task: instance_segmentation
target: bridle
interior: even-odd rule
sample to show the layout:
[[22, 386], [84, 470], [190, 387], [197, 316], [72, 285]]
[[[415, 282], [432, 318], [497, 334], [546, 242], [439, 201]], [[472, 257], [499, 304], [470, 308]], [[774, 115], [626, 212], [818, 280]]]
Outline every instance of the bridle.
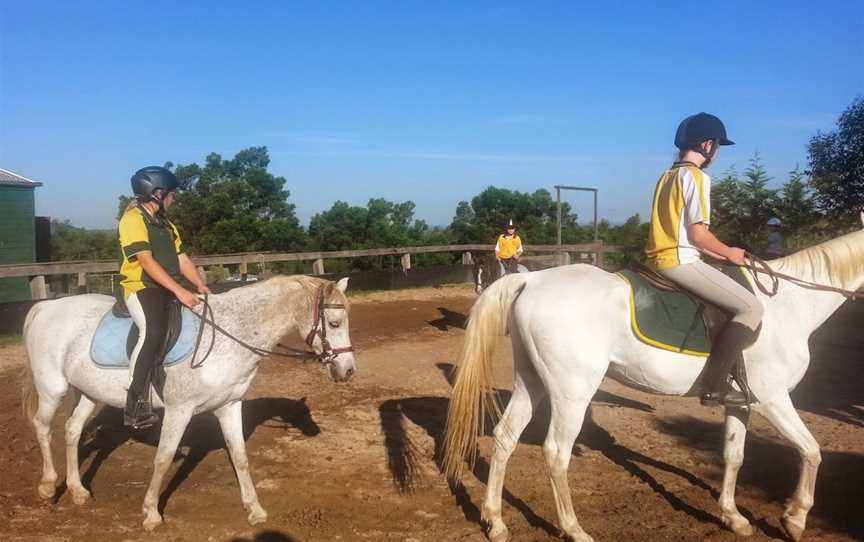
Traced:
[[305, 339], [306, 344], [313, 348], [314, 340], [316, 335], [319, 337], [322, 349], [321, 354], [316, 354], [323, 365], [331, 365], [335, 359], [339, 354], [354, 351], [353, 345], [334, 349], [327, 339], [327, 328], [325, 316], [325, 309], [345, 309], [346, 305], [339, 303], [325, 303], [323, 294], [324, 286], [321, 286], [316, 290], [312, 316], [313, 325]]
[[[191, 368], [200, 368], [211, 352], [215, 343], [215, 335], [217, 331], [235, 342], [244, 348], [260, 356], [273, 355], [283, 357], [299, 358], [304, 360], [317, 359], [324, 367], [333, 365], [336, 357], [340, 354], [354, 351], [353, 345], [333, 349], [326, 337], [325, 309], [345, 309], [346, 305], [339, 303], [324, 303], [324, 284], [316, 289], [312, 310], [312, 328], [305, 338], [305, 342], [311, 350], [300, 350], [280, 344], [278, 345], [289, 352], [273, 351], [251, 345], [236, 337], [220, 326], [216, 324], [213, 310], [209, 303], [207, 293], [204, 297], [202, 314], [199, 314], [193, 310], [189, 311], [202, 321], [191, 360]], [[204, 324], [209, 324], [211, 328], [211, 339], [209, 347], [202, 359], [196, 362], [196, 358], [203, 335], [204, 329]], [[320, 339], [322, 350], [320, 354], [314, 351], [314, 340], [317, 335]]]

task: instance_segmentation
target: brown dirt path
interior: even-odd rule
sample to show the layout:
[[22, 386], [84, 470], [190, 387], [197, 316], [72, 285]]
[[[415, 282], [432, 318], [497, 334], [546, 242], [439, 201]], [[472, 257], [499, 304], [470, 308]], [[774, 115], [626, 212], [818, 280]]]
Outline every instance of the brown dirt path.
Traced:
[[[271, 515], [267, 524], [254, 528], [246, 524], [236, 481], [215, 420], [207, 415], [196, 418], [183, 442], [163, 494], [165, 524], [152, 534], [142, 531], [140, 509], [158, 434], [152, 431], [132, 436], [119, 427], [119, 412], [107, 408], [92, 419], [82, 445], [82, 473], [95, 498], [80, 508], [62, 493], [56, 503], [40, 501], [35, 492], [39, 474], [39, 452], [31, 429], [21, 418], [17, 368], [25, 359], [20, 345], [0, 348], [0, 540], [64, 541], [103, 540], [189, 541], [329, 541], [333, 540], [484, 541], [478, 522], [491, 439], [481, 439], [483, 457], [461, 487], [451, 488], [439, 475], [432, 458], [440, 442], [449, 391], [447, 376], [461, 343], [463, 322], [474, 297], [470, 289], [444, 288], [352, 296], [352, 338], [359, 351], [359, 373], [349, 385], [334, 385], [317, 366], [266, 359], [244, 409], [250, 463], [262, 503]], [[719, 410], [703, 409], [693, 400], [655, 397], [606, 381], [592, 405], [590, 417], [575, 448], [569, 476], [581, 525], [598, 540], [735, 540], [734, 535], [720, 528], [716, 500], [722, 469], [722, 421]], [[814, 366], [795, 395], [806, 422], [823, 446], [823, 463], [806, 540], [864, 540], [864, 392], [862, 388], [864, 340], [859, 331], [864, 309], [849, 306], [829, 322], [813, 339]], [[746, 460], [740, 476], [738, 504], [758, 528], [753, 540], [780, 538], [779, 517], [797, 476], [796, 453], [759, 419], [748, 437]], [[515, 541], [557, 540], [555, 513], [540, 447], [544, 433], [543, 412], [529, 427], [511, 461], [505, 488], [505, 517]], [[503, 340], [497, 366], [497, 385], [505, 391], [510, 387], [510, 352]], [[62, 414], [55, 423], [55, 456], [62, 476]]]

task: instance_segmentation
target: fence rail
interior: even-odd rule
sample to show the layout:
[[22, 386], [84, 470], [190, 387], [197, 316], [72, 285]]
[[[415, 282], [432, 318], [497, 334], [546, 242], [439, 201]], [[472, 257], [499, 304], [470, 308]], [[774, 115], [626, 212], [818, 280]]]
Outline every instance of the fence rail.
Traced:
[[[450, 252], [463, 253], [462, 264], [470, 264], [472, 260], [471, 252], [488, 252], [494, 250], [494, 245], [477, 244], [397, 247], [351, 250], [287, 253], [257, 252], [195, 256], [194, 260], [202, 276], [206, 267], [221, 265], [238, 265], [242, 274], [246, 274], [249, 264], [265, 265], [269, 263], [311, 261], [313, 274], [324, 274], [324, 260], [330, 259], [398, 255], [402, 269], [406, 271], [411, 268], [411, 255]], [[47, 295], [45, 276], [77, 274], [79, 288], [86, 287], [88, 273], [116, 272], [119, 266], [117, 260], [91, 260], [87, 261], [71, 261], [0, 265], [0, 278], [29, 277], [33, 299], [44, 299]], [[570, 253], [592, 253], [594, 263], [603, 266], [604, 253], [625, 251], [624, 247], [605, 244], [601, 241], [583, 244], [547, 245], [528, 245], [526, 253], [550, 253], [559, 255], [559, 264], [567, 264], [570, 260]]]

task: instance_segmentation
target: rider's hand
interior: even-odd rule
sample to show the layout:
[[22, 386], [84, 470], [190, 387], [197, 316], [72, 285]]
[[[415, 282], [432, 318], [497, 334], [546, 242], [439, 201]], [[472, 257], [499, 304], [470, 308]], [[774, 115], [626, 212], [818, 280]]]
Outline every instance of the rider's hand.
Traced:
[[192, 308], [201, 302], [197, 295], [185, 289], [183, 289], [176, 294], [177, 297], [180, 302], [187, 307]]
[[730, 247], [730, 249], [726, 256], [727, 259], [732, 263], [738, 265], [746, 265], [746, 252], [744, 249], [737, 247]]
[[197, 287], [197, 292], [202, 295], [208, 294], [212, 294], [211, 289], [210, 291], [209, 287], [204, 284], [201, 285]]

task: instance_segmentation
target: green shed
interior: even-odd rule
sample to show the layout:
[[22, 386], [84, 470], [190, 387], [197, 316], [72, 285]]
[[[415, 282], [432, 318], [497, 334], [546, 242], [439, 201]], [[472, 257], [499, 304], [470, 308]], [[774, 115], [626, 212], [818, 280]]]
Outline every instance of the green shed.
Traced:
[[[31, 263], [35, 261], [35, 188], [43, 184], [1, 168], [0, 169], [0, 264]], [[27, 277], [0, 279], [0, 302], [23, 301], [32, 299]]]

